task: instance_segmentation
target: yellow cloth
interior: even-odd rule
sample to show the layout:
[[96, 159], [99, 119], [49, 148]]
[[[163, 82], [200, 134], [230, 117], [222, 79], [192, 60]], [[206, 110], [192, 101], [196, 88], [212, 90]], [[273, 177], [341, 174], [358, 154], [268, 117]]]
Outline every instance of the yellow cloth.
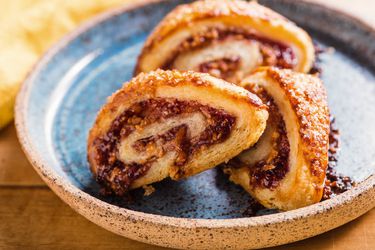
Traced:
[[68, 32], [73, 30], [79, 24], [93, 16], [104, 11], [130, 1], [131, 0], [0, 0], [0, 107], [0, 129], [12, 120], [13, 116], [13, 109], [15, 97], [21, 83], [34, 64], [43, 53], [55, 42]]

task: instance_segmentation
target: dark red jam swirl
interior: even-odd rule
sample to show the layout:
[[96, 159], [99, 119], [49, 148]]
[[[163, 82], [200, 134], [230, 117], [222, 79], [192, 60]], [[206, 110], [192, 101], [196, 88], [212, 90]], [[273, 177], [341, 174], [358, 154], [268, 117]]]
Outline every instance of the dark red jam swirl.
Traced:
[[[155, 161], [156, 161], [167, 152], [174, 151], [178, 154], [173, 165], [178, 168], [178, 176], [184, 176], [184, 169], [183, 167], [196, 152], [204, 148], [224, 141], [229, 137], [236, 120], [235, 117], [220, 109], [216, 109], [199, 103], [194, 101], [183, 101], [172, 99], [151, 99], [134, 104], [117, 117], [111, 124], [109, 129], [104, 136], [96, 138], [94, 143], [97, 153], [96, 159], [98, 168], [96, 176], [97, 182], [104, 187], [104, 191], [108, 194], [113, 193], [117, 195], [124, 195], [135, 180], [145, 175]], [[196, 137], [190, 138], [188, 132], [189, 128], [188, 124], [181, 124], [163, 133], [143, 138], [135, 142], [132, 146], [136, 152], [154, 152], [143, 162], [124, 163], [117, 159], [119, 143], [130, 135], [134, 131], [175, 116], [195, 112], [201, 113], [205, 118], [207, 125], [203, 131]], [[157, 144], [158, 150], [153, 150]]]
[[275, 128], [272, 135], [272, 151], [274, 155], [269, 159], [260, 161], [249, 167], [251, 179], [250, 180], [252, 186], [256, 185], [265, 188], [272, 189], [277, 187], [279, 183], [285, 176], [289, 169], [289, 159], [290, 147], [287, 135], [285, 123], [281, 114], [273, 99], [266, 91], [261, 88], [252, 88], [250, 90], [258, 95], [269, 108], [269, 118], [266, 125]]
[[[328, 150], [329, 162], [328, 167], [326, 171], [326, 177], [323, 194], [321, 201], [323, 201], [334, 197], [350, 189], [357, 184], [348, 176], [343, 175], [338, 173], [336, 169], [337, 166], [338, 154], [340, 147], [340, 133], [336, 126], [335, 119], [331, 118], [329, 138], [329, 152]], [[252, 217], [262, 215], [266, 209], [264, 206], [263, 206], [252, 197], [249, 202], [247, 209], [243, 212], [243, 216]], [[231, 167], [241, 167], [243, 164], [240, 162], [233, 163], [231, 159], [232, 164]]]
[[[245, 167], [248, 169], [250, 177], [250, 186], [256, 186], [264, 188], [273, 189], [277, 187], [279, 183], [285, 176], [289, 170], [289, 159], [290, 147], [287, 135], [285, 123], [272, 97], [262, 88], [254, 86], [247, 86], [246, 89], [255, 94], [268, 106], [269, 116], [266, 129], [271, 129], [271, 134], [269, 139], [271, 140], [272, 148], [270, 153], [267, 158], [254, 163], [249, 164], [244, 162], [238, 157], [231, 159], [226, 165], [226, 167], [233, 168], [240, 168]], [[259, 141], [249, 150], [256, 150], [258, 143], [262, 143], [262, 136]]]
[[[184, 41], [177, 47], [170, 58], [166, 61], [162, 67], [164, 69], [171, 69], [174, 62], [179, 55], [184, 52], [202, 48], [216, 41], [222, 41], [228, 38], [232, 38], [242, 40], [257, 41], [260, 45], [260, 51], [263, 57], [263, 61], [262, 66], [276, 66], [276, 67], [293, 69], [297, 63], [296, 56], [292, 48], [280, 42], [272, 40], [238, 28], [229, 27], [228, 29], [212, 28], [202, 33], [195, 34]], [[220, 63], [218, 68], [216, 70], [221, 72], [222, 76], [225, 80], [225, 75], [231, 75], [239, 67], [241, 60], [240, 56], [234, 61], [230, 58], [223, 58], [223, 60], [218, 60], [218, 62], [212, 62], [203, 63], [203, 65], [198, 65], [201, 71], [207, 68], [207, 64], [211, 67], [213, 63]]]
[[[330, 130], [329, 139], [329, 145], [330, 145], [328, 153], [329, 157], [329, 162], [328, 167], [326, 171], [326, 179], [322, 198], [321, 201], [327, 200], [336, 196], [350, 189], [357, 184], [348, 176], [343, 175], [337, 172], [336, 167], [337, 167], [338, 153], [340, 149], [340, 133], [336, 126], [335, 119], [331, 118]], [[248, 207], [245, 211], [243, 215], [248, 217], [259, 216], [263, 210], [267, 209], [264, 207], [254, 199], [251, 199]]]

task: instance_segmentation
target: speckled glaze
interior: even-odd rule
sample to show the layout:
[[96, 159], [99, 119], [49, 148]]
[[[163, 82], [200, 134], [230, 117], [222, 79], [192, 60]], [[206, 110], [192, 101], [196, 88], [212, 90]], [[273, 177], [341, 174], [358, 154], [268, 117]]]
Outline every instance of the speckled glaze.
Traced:
[[144, 0], [105, 14], [87, 23], [55, 45], [41, 60], [26, 80], [17, 99], [16, 110], [16, 124], [19, 138], [25, 152], [36, 170], [55, 193], [75, 210], [93, 222], [115, 233], [140, 241], [163, 246], [196, 249], [229, 248], [233, 249], [256, 248], [278, 245], [299, 240], [325, 232], [356, 218], [374, 207], [375, 203], [375, 111], [375, 61], [375, 31], [361, 22], [346, 15], [305, 1], [283, 0], [260, 1], [289, 17], [308, 30], [320, 45], [336, 47], [336, 53], [322, 55], [323, 78], [327, 88], [331, 111], [335, 116], [342, 135], [342, 148], [338, 164], [338, 171], [352, 176], [361, 183], [355, 188], [330, 200], [289, 212], [261, 211], [262, 216], [247, 218], [243, 214], [249, 203], [249, 196], [240, 188], [230, 184], [225, 176], [217, 168], [181, 182], [164, 181], [155, 185], [157, 191], [145, 199], [140, 192], [135, 192], [136, 202], [128, 204], [119, 199], [100, 197], [97, 185], [91, 177], [86, 159], [86, 140], [88, 131], [94, 120], [96, 113], [109, 95], [131, 77], [136, 58], [147, 35], [163, 16], [176, 5], [187, 1], [156, 1]]

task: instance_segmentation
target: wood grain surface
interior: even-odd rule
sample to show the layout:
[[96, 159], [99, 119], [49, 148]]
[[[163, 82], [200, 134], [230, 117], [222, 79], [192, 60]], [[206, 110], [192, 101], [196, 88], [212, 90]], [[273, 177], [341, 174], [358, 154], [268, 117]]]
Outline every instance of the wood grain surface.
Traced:
[[[17, 140], [14, 126], [10, 125], [0, 132], [0, 249], [138, 249], [163, 249], [157, 247], [137, 242], [118, 236], [99, 227], [84, 218], [72, 210], [69, 206], [64, 203], [44, 184], [28, 162], [23, 153]], [[340, 250], [371, 250], [375, 249], [375, 211], [374, 209], [356, 220], [329, 232], [309, 239], [271, 249], [275, 250], [290, 249], [288, 250], [306, 249], [317, 250], [321, 249]], [[361, 18], [370, 24], [375, 25], [375, 0], [309, 0], [323, 3], [348, 12]]]

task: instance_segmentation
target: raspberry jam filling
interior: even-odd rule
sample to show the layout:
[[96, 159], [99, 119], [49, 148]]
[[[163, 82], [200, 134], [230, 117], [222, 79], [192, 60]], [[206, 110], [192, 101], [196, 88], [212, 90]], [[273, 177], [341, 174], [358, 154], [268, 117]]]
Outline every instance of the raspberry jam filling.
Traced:
[[[163, 157], [167, 152], [174, 151], [177, 155], [174, 161], [174, 166], [178, 168], [178, 175], [183, 176], [184, 172], [183, 166], [190, 160], [195, 153], [202, 149], [222, 142], [228, 139], [236, 120], [235, 117], [220, 109], [213, 108], [194, 101], [182, 101], [170, 98], [171, 99], [151, 99], [137, 103], [133, 105], [118, 116], [111, 124], [109, 130], [102, 136], [95, 139], [94, 143], [97, 153], [96, 159], [98, 167], [96, 177], [97, 181], [102, 185], [107, 193], [114, 193], [118, 195], [124, 195], [135, 180], [145, 175], [155, 161]], [[203, 115], [206, 122], [206, 126], [199, 135], [190, 138], [189, 124], [180, 124], [171, 128], [163, 133], [145, 137], [136, 141], [132, 145], [133, 149], [139, 153], [146, 152], [149, 157], [145, 160], [138, 162], [124, 163], [118, 159], [119, 144], [135, 131], [140, 131], [148, 126], [182, 114], [192, 114], [198, 112]]]

